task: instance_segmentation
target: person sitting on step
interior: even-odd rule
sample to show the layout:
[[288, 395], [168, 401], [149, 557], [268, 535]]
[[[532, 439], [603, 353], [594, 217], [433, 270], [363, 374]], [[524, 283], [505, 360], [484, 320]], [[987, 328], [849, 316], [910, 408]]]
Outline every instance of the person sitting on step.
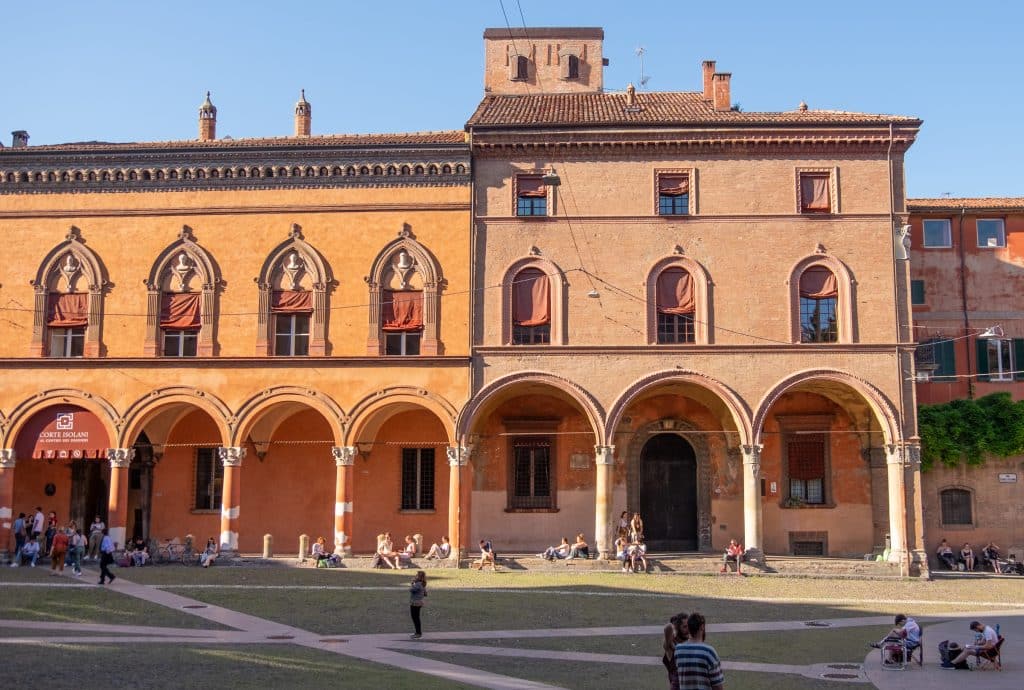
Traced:
[[479, 541], [480, 553], [480, 558], [474, 565], [475, 569], [482, 570], [488, 563], [496, 573], [496, 554], [490, 541], [483, 539]]
[[553, 561], [557, 559], [565, 559], [569, 556], [572, 547], [569, 543], [567, 537], [562, 537], [560, 545], [548, 547], [544, 552], [537, 555], [540, 557], [550, 561]]
[[742, 576], [742, 563], [745, 552], [742, 545], [738, 543], [736, 539], [731, 539], [723, 557], [723, 565], [720, 572], [725, 574], [729, 569], [729, 563], [735, 563], [735, 572]]
[[941, 562], [950, 570], [957, 571], [957, 564], [956, 557], [951, 547], [944, 537], [936, 549], [936, 554], [940, 562]]
[[436, 559], [443, 560], [449, 558], [451, 554], [451, 545], [448, 536], [442, 536], [440, 544], [436, 543], [432, 544], [427, 554], [426, 559], [429, 560]]
[[577, 535], [575, 543], [572, 545], [567, 561], [575, 558], [581, 558], [585, 559], [589, 558], [589, 546], [582, 533]]
[[404, 539], [405, 541], [405, 545], [402, 551], [397, 553], [397, 561], [400, 569], [411, 567], [413, 558], [415, 557], [417, 550], [417, 546], [415, 541], [411, 535], [406, 535]]

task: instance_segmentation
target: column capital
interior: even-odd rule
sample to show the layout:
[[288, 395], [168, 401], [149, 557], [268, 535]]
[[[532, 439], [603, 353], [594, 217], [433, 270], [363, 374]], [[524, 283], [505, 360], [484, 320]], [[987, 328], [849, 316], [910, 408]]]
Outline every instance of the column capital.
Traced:
[[240, 467], [247, 451], [246, 447], [220, 447], [218, 450], [218, 455], [224, 467]]
[[752, 471], [754, 479], [760, 478], [760, 471], [761, 453], [763, 446], [759, 444], [742, 445], [743, 464], [750, 467]]
[[455, 467], [467, 466], [472, 452], [472, 448], [467, 446], [446, 447], [446, 453], [449, 466]]
[[614, 465], [614, 457], [615, 445], [594, 445], [595, 457], [595, 465]]
[[904, 452], [904, 448], [902, 444], [897, 443], [895, 444], [886, 444], [885, 447], [886, 461], [887, 465], [903, 465], [905, 456]]
[[135, 448], [111, 448], [106, 450], [111, 469], [124, 468], [128, 468], [135, 455]]
[[0, 451], [0, 469], [13, 469], [16, 464], [16, 451], [12, 448], [2, 448]]
[[331, 452], [337, 466], [340, 467], [354, 465], [355, 457], [359, 449], [355, 446], [342, 446], [340, 447], [332, 447]]

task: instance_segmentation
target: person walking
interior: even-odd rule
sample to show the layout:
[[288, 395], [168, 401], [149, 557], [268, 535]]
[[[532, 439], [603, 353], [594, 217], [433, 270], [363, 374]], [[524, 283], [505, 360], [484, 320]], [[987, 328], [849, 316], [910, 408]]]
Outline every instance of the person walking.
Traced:
[[100, 547], [106, 528], [105, 524], [97, 514], [89, 529], [88, 550], [85, 560], [94, 560], [98, 559], [100, 552]]
[[55, 576], [63, 573], [69, 544], [69, 539], [66, 529], [62, 526], [55, 526], [53, 535], [50, 539], [51, 543], [49, 554], [51, 561], [51, 575]]
[[76, 577], [80, 577], [82, 574], [81, 566], [86, 548], [86, 539], [81, 529], [77, 529], [71, 537], [70, 551], [72, 559], [73, 570]]
[[110, 572], [109, 567], [114, 561], [114, 553], [116, 545], [108, 534], [104, 534], [100, 546], [100, 576], [99, 585], [105, 585], [108, 577], [111, 584], [116, 578], [114, 574]]
[[421, 613], [427, 594], [427, 581], [425, 571], [419, 570], [416, 575], [410, 586], [410, 612], [415, 631], [411, 636], [412, 639], [418, 639], [422, 638]]
[[678, 672], [675, 661], [675, 646], [687, 640], [689, 636], [687, 626], [688, 613], [682, 612], [671, 617], [669, 623], [665, 625], [663, 632], [663, 654], [662, 663], [667, 669], [670, 690], [680, 690]]
[[705, 617], [694, 611], [687, 619], [686, 623], [690, 639], [676, 645], [674, 655], [677, 668], [679, 687], [686, 690], [722, 690], [724, 686], [724, 679], [719, 658], [714, 648], [705, 643]]

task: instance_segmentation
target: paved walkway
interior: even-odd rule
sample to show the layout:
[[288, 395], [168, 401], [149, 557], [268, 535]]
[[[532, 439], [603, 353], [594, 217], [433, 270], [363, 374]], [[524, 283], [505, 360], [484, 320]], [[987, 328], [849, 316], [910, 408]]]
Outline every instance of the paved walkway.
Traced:
[[[168, 585], [153, 587], [132, 583], [121, 576], [107, 589], [232, 628], [221, 630], [9, 620], [0, 620], [0, 628], [16, 628], [24, 634], [0, 638], [0, 644], [29, 645], [86, 641], [109, 644], [167, 643], [190, 644], [294, 644], [485, 688], [534, 690], [553, 686], [408, 653], [423, 652], [440, 655], [464, 654], [496, 657], [625, 665], [661, 666], [660, 658], [647, 656], [501, 647], [472, 644], [472, 640], [485, 639], [660, 636], [662, 626], [628, 626], [499, 631], [455, 631], [431, 633], [424, 640], [410, 641], [405, 633], [326, 636], [196, 600], [167, 591]], [[1001, 624], [1005, 637], [1024, 638], [1024, 611], [1017, 607], [1008, 611], [950, 615], [956, 620], [925, 626], [926, 649], [925, 668], [908, 670], [915, 676], [881, 670], [877, 653], [868, 654], [863, 665], [846, 663], [800, 665], [724, 661], [724, 670], [804, 676], [810, 678], [875, 685], [882, 690], [903, 690], [909, 681], [920, 687], [960, 690], [964, 680], [962, 674], [938, 669], [935, 647], [940, 639], [966, 639], [967, 622], [975, 618]], [[810, 621], [782, 621], [709, 624], [709, 633], [758, 632], [810, 629], [818, 626], [832, 628], [888, 625], [892, 621], [887, 615]], [[1012, 661], [1004, 672], [989, 674], [983, 687], [998, 690], [1021, 687]], [[292, 589], [297, 587], [236, 585], [217, 588]], [[91, 585], [51, 582], [31, 585], [58, 587]], [[397, 589], [361, 587], [328, 587], [332, 589]], [[1009, 657], [1012, 647], [1008, 641], [1006, 648]]]
[[[1017, 611], [983, 613], [976, 615], [957, 614], [947, 617], [955, 619], [923, 627], [924, 652], [923, 666], [911, 665], [904, 671], [889, 671], [882, 668], [880, 653], [873, 650], [867, 656], [863, 666], [866, 676], [879, 690], [905, 690], [909, 687], [926, 688], [930, 690], [962, 690], [966, 687], [988, 690], [1020, 690], [1024, 685], [1022, 678], [1024, 667], [1020, 659], [1021, 642], [1024, 638], [1024, 613]], [[978, 620], [990, 625], [1000, 624], [1000, 632], [1006, 639], [1003, 648], [1003, 671], [970, 672], [945, 670], [941, 668], [937, 648], [940, 641], [949, 640], [965, 644], [973, 641], [974, 634], [969, 630], [969, 622]]]

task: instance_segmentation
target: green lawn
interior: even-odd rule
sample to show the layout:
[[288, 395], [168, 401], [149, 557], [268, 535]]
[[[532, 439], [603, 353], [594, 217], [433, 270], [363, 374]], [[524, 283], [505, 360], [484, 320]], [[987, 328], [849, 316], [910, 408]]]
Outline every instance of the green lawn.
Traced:
[[[381, 666], [326, 652], [289, 645], [242, 645], [238, 646], [149, 644], [133, 647], [115, 645], [61, 644], [46, 646], [45, 651], [29, 646], [0, 646], [4, 677], [8, 681], [24, 679], [20, 685], [75, 690], [85, 687], [148, 688], [251, 688], [257, 686], [267, 688], [387, 688], [391, 690], [435, 689], [468, 687], [391, 667]], [[40, 667], [43, 654], [52, 660], [57, 653], [61, 662], [52, 669]]]

